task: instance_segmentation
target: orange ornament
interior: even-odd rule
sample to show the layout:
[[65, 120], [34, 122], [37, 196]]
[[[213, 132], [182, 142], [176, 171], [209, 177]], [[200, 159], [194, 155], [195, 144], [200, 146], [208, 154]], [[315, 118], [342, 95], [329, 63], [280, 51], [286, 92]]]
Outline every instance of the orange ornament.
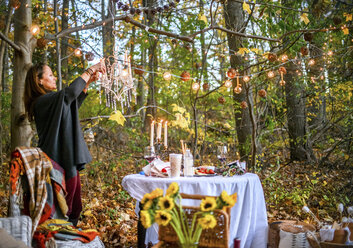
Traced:
[[266, 90], [262, 89], [258, 91], [258, 95], [263, 98], [264, 98], [268, 95], [267, 94]]
[[209, 89], [209, 84], [208, 83], [204, 83], [202, 86], [202, 87], [205, 91]]
[[279, 73], [287, 74], [285, 73], [287, 73], [286, 68], [282, 66], [283, 67], [281, 67], [278, 69]]
[[220, 104], [224, 104], [226, 101], [224, 97], [222, 96], [221, 95], [218, 99], [218, 101]]
[[227, 72], [227, 76], [232, 79], [237, 75], [237, 73], [235, 69], [234, 68], [230, 68]]
[[49, 40], [47, 40], [43, 37], [38, 39], [36, 44], [38, 48], [42, 49], [45, 48], [46, 44], [47, 46], [48, 41]]
[[277, 59], [277, 55], [273, 53], [269, 53], [268, 56], [268, 60], [271, 62], [275, 62]]
[[305, 56], [309, 54], [309, 49], [305, 46], [303, 46], [303, 48], [302, 46], [300, 50], [302, 55]]
[[248, 105], [246, 101], [242, 101], [240, 105], [242, 109], [244, 109], [248, 108]]
[[181, 80], [186, 81], [190, 80], [190, 74], [188, 72], [184, 71], [181, 75]]

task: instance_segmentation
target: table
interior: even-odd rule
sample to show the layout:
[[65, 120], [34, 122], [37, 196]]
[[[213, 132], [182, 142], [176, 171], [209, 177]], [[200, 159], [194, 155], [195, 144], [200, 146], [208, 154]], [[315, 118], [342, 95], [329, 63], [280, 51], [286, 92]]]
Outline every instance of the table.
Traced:
[[[123, 178], [122, 185], [127, 192], [137, 201], [141, 201], [144, 195], [150, 192], [156, 188], [161, 188], [165, 191], [172, 182], [178, 182], [181, 193], [205, 195], [218, 196], [224, 190], [229, 194], [238, 193], [237, 202], [231, 211], [230, 230], [230, 240], [229, 247], [233, 247], [233, 241], [235, 237], [241, 240], [241, 248], [267, 248], [267, 238], [268, 230], [266, 206], [262, 187], [260, 179], [256, 174], [247, 173], [241, 176], [225, 177], [220, 176], [210, 177], [189, 177], [167, 178], [148, 177], [136, 174], [126, 176]], [[158, 242], [158, 225], [156, 224], [147, 229], [145, 242], [146, 244], [150, 241], [154, 244]], [[139, 210], [137, 203], [137, 212]]]

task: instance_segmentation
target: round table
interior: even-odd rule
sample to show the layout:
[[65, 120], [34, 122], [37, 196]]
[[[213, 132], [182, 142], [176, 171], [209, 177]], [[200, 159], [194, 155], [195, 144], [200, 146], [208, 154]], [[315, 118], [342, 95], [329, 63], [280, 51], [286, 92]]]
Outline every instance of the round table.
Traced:
[[[122, 186], [135, 200], [140, 201], [146, 193], [148, 193], [157, 188], [161, 188], [165, 191], [172, 182], [178, 182], [181, 193], [202, 195], [219, 196], [224, 189], [229, 194], [237, 193], [237, 202], [231, 211], [230, 228], [230, 240], [229, 247], [233, 247], [233, 241], [236, 237], [242, 241], [240, 247], [264, 248], [267, 248], [267, 230], [268, 228], [266, 206], [262, 187], [260, 179], [256, 174], [248, 173], [240, 176], [226, 177], [219, 176], [209, 177], [187, 177], [167, 178], [149, 177], [137, 174], [130, 175], [123, 177]], [[155, 222], [153, 226], [147, 229], [145, 243], [151, 242], [155, 244], [158, 242], [158, 226]], [[139, 211], [138, 204], [137, 205], [137, 211]]]

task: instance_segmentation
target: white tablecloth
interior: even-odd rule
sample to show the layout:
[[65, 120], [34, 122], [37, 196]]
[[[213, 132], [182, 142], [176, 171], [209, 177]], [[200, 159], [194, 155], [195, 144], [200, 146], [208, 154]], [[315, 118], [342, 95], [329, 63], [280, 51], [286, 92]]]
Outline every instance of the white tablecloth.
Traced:
[[[162, 188], [165, 192], [171, 182], [178, 182], [181, 193], [219, 196], [224, 189], [229, 194], [238, 193], [237, 202], [231, 211], [230, 230], [230, 240], [229, 247], [233, 247], [233, 241], [235, 237], [241, 240], [241, 248], [267, 248], [267, 238], [268, 230], [266, 206], [262, 186], [259, 178], [256, 174], [248, 173], [242, 176], [226, 177], [217, 176], [213, 177], [192, 177], [164, 178], [148, 177], [136, 174], [127, 176], [123, 178], [122, 185], [127, 192], [134, 198], [139, 201], [143, 198], [144, 194], [150, 192], [156, 188]], [[147, 229], [145, 242], [153, 241], [154, 244], [158, 242], [158, 225], [154, 224], [153, 226]]]

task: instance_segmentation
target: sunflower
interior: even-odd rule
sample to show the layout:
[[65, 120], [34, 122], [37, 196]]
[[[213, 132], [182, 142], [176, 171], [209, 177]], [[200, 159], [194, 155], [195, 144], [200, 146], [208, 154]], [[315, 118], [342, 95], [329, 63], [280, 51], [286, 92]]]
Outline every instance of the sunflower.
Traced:
[[149, 198], [150, 200], [163, 196], [163, 190], [159, 188], [157, 188], [154, 190], [149, 194]]
[[143, 210], [148, 210], [152, 207], [153, 201], [154, 200], [148, 200], [144, 203], [146, 204], [143, 204]]
[[144, 204], [149, 198], [150, 200], [150, 193], [146, 193], [143, 197], [141, 201], [141, 204]]
[[223, 190], [220, 197], [225, 206], [230, 206], [230, 207], [234, 206], [235, 202], [236, 201], [232, 198], [234, 197], [229, 196], [227, 192]]
[[162, 210], [164, 210], [171, 211], [174, 207], [175, 204], [174, 203], [173, 199], [168, 196], [166, 196], [161, 198], [160, 197], [158, 204]]
[[173, 196], [178, 193], [179, 189], [179, 187], [177, 183], [176, 182], [172, 182], [174, 183], [171, 183], [166, 192], [166, 196]]
[[237, 193], [235, 193], [230, 196], [233, 198], [234, 202], [234, 205], [237, 201]]
[[142, 225], [147, 229], [148, 228], [152, 225], [152, 220], [151, 216], [148, 211], [144, 210], [143, 210], [141, 211], [140, 212], [140, 217]]
[[211, 211], [215, 209], [217, 205], [216, 200], [214, 197], [207, 197], [203, 199], [202, 200], [200, 206], [201, 210], [204, 211]]
[[203, 229], [207, 229], [214, 228], [216, 226], [217, 222], [216, 218], [212, 215], [211, 214], [207, 214], [205, 215], [201, 218], [198, 219], [198, 222], [202, 228]]
[[161, 210], [157, 210], [156, 213], [155, 218], [155, 222], [156, 220], [157, 224], [165, 226], [168, 225], [172, 217], [171, 218], [171, 214], [166, 211]]

